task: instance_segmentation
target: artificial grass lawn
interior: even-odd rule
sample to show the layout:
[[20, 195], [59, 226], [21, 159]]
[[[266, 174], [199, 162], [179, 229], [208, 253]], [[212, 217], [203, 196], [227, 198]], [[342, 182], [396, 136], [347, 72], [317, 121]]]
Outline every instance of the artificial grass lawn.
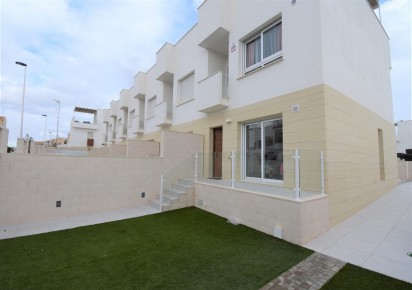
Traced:
[[169, 212], [120, 221], [62, 231], [4, 240], [0, 240], [0, 289], [193, 289], [257, 289], [262, 286], [310, 255], [312, 251], [283, 241], [241, 225], [235, 226], [228, 223], [222, 218], [196, 208], [187, 208]]
[[412, 284], [383, 275], [351, 264], [346, 264], [343, 268], [328, 281], [321, 289], [324, 290], [337, 290], [335, 289], [343, 290], [348, 289], [352, 290], [357, 289], [392, 290], [390, 289], [397, 290], [403, 289], [402, 290], [412, 289]]

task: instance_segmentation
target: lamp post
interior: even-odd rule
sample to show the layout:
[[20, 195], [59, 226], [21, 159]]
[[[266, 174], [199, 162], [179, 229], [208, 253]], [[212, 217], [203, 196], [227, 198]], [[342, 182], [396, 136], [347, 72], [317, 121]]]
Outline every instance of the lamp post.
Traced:
[[44, 138], [43, 147], [45, 145], [46, 133], [46, 129], [47, 119], [47, 115], [46, 114], [42, 114], [43, 117], [45, 117], [45, 121], [44, 134]]
[[25, 90], [26, 72], [27, 64], [24, 64], [26, 63], [15, 61], [16, 64], [24, 67], [24, 75], [23, 92], [22, 98], [21, 115], [20, 133], [20, 138], [22, 138], [23, 132], [23, 118], [24, 106]]
[[57, 147], [57, 141], [58, 135], [59, 123], [59, 119], [60, 105], [61, 101], [58, 99], [54, 99], [55, 102], [58, 103], [58, 109], [57, 124], [56, 139], [56, 149]]

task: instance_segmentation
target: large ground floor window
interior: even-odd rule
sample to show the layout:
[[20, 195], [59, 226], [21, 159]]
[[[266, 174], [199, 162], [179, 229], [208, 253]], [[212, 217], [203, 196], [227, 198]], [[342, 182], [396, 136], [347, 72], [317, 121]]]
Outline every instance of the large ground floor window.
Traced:
[[264, 121], [246, 124], [243, 126], [243, 149], [244, 155], [243, 157], [244, 177], [265, 180], [283, 180], [283, 130], [282, 119], [273, 119]]

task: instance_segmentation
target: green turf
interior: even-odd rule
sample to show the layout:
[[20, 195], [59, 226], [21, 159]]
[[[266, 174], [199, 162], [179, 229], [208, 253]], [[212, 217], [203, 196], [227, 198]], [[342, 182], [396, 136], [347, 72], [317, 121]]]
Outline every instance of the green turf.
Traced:
[[243, 226], [237, 226], [227, 223], [225, 219], [195, 208], [180, 210], [120, 221], [62, 231], [5, 240], [0, 240], [0, 289], [257, 289], [276, 277], [312, 253], [308, 250]]
[[346, 264], [343, 268], [328, 281], [322, 288], [322, 290], [337, 290], [335, 289], [344, 290], [346, 289], [351, 290], [363, 289], [384, 290], [405, 290], [412, 289], [412, 284], [399, 280], [365, 269], [359, 267], [351, 264]]

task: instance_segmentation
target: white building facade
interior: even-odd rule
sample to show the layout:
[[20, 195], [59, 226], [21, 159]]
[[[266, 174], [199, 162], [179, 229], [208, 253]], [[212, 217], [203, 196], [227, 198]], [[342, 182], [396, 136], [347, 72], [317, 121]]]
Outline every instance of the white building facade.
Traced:
[[396, 156], [390, 76], [389, 38], [373, 11], [374, 1], [328, 1], [324, 0], [302, 1], [223, 1], [207, 0], [198, 9], [198, 23], [175, 44], [166, 43], [156, 54], [156, 63], [146, 72], [140, 72], [135, 76], [131, 88], [120, 91], [120, 99], [111, 101], [110, 108], [101, 111], [101, 127], [99, 135], [103, 136], [102, 144], [122, 143], [129, 139], [148, 140], [159, 140], [163, 130], [198, 133], [204, 136], [204, 164], [207, 177], [229, 179], [231, 174], [226, 156], [232, 151], [236, 152], [236, 180], [255, 182], [293, 189], [293, 172], [287, 171], [286, 156], [296, 149], [307, 152], [322, 151], [325, 158], [325, 190], [329, 197], [329, 223], [333, 225], [345, 219], [392, 188], [397, 180]]

